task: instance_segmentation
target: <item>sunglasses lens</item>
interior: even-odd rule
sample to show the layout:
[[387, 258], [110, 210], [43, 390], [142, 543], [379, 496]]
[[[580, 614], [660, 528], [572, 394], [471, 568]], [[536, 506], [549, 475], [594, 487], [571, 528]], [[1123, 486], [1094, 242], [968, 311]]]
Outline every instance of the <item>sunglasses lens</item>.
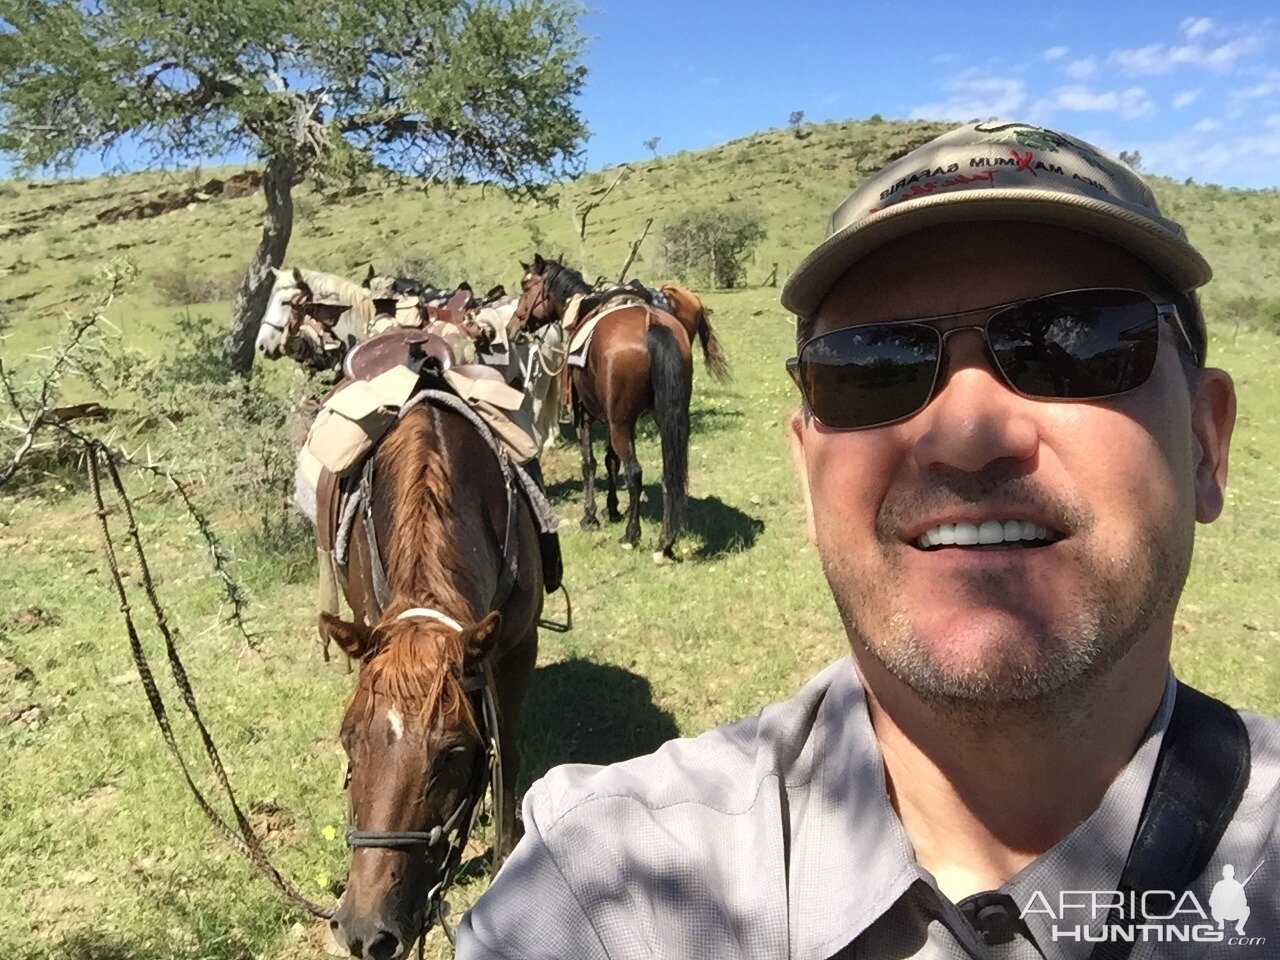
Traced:
[[895, 421], [919, 411], [929, 400], [938, 367], [940, 336], [932, 328], [902, 324], [874, 324], [841, 329], [813, 338], [804, 345], [799, 358], [797, 379], [811, 412], [823, 425], [835, 429], [865, 428]]
[[1151, 375], [1158, 349], [1159, 319], [1156, 304], [1137, 291], [1100, 289], [1073, 292], [1040, 298], [1005, 310], [991, 317], [987, 334], [995, 360], [1013, 387], [1025, 395], [1049, 398], [1084, 399], [1111, 396], [1139, 387]]

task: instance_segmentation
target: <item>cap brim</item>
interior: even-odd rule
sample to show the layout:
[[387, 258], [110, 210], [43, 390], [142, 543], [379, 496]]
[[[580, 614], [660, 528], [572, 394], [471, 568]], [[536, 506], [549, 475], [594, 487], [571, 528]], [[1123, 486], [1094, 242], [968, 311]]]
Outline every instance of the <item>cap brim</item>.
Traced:
[[1112, 242], [1133, 253], [1181, 290], [1195, 290], [1213, 277], [1210, 265], [1185, 239], [1148, 218], [1106, 201], [1048, 191], [1010, 188], [943, 194], [902, 203], [856, 221], [826, 239], [801, 262], [784, 286], [780, 300], [785, 309], [801, 317], [812, 317], [836, 281], [858, 260], [888, 242], [929, 227], [946, 223], [997, 220], [1038, 222], [1071, 228]]

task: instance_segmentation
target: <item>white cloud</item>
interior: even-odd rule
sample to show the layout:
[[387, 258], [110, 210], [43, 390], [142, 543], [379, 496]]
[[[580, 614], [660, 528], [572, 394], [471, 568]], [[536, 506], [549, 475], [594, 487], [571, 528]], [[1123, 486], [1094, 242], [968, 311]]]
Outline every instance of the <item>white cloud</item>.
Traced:
[[1210, 119], [1202, 119], [1192, 126], [1192, 131], [1199, 133], [1203, 133], [1212, 132], [1221, 129], [1222, 125], [1221, 121]]
[[1273, 129], [1280, 129], [1280, 114], [1273, 114], [1263, 119], [1264, 126]]
[[1232, 97], [1239, 99], [1260, 99], [1280, 95], [1280, 80], [1266, 80], [1250, 87], [1238, 89], [1231, 91]]
[[1174, 97], [1172, 103], [1175, 108], [1184, 108], [1189, 106], [1197, 100], [1201, 93], [1201, 89], [1198, 88], [1181, 92]]
[[1150, 44], [1142, 47], [1114, 50], [1108, 60], [1125, 72], [1136, 75], [1162, 75], [1179, 67], [1190, 66], [1226, 73], [1234, 70], [1240, 62], [1258, 51], [1263, 46], [1263, 37], [1260, 31], [1241, 35], [1217, 45], [1207, 45], [1194, 42], [1180, 45]]
[[1206, 17], [1188, 17], [1181, 22], [1180, 27], [1184, 35], [1190, 40], [1194, 40], [1211, 32], [1215, 25], [1213, 19]]
[[1175, 178], [1192, 177], [1200, 181], [1226, 180], [1243, 186], [1275, 186], [1274, 163], [1280, 160], [1280, 126], [1267, 128], [1262, 132], [1235, 137], [1189, 131], [1165, 140], [1138, 144], [1146, 168]]
[[1082, 80], [1094, 75], [1098, 65], [1096, 58], [1092, 56], [1071, 60], [1064, 70], [1069, 79]]
[[987, 75], [975, 69], [969, 69], [948, 79], [942, 86], [947, 96], [944, 100], [915, 107], [910, 110], [909, 117], [915, 119], [943, 119], [964, 121], [975, 118], [1004, 117], [1014, 114], [1026, 101], [1026, 83], [1022, 79]]
[[1135, 119], [1150, 116], [1155, 112], [1155, 105], [1142, 87], [1133, 87], [1117, 91], [1096, 91], [1080, 85], [1060, 87], [1048, 98], [1037, 103], [1037, 112], [1059, 110], [1096, 113], [1113, 113], [1125, 119]]
[[1063, 59], [1069, 53], [1069, 48], [1065, 46], [1055, 46], [1045, 50], [1043, 54], [1043, 59], [1047, 61], [1055, 61]]

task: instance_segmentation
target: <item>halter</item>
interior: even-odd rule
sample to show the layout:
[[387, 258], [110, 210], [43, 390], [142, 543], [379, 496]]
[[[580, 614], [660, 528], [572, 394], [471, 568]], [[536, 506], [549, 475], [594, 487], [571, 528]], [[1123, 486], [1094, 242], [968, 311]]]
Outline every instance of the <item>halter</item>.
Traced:
[[[491, 673], [482, 664], [461, 678], [461, 686], [471, 700], [474, 714], [480, 718], [480, 736], [485, 745], [485, 760], [474, 765], [467, 791], [463, 799], [442, 825], [438, 825], [427, 831], [381, 831], [356, 829], [349, 801], [346, 843], [349, 848], [376, 848], [409, 850], [424, 847], [430, 860], [439, 862], [439, 879], [428, 892], [424, 909], [424, 925], [417, 937], [423, 936], [442, 915], [443, 895], [451, 882], [475, 823], [485, 790], [486, 773], [492, 785], [496, 804], [502, 804], [504, 790], [496, 698]], [[396, 621], [417, 618], [434, 620], [460, 633], [464, 630], [456, 620], [435, 609], [416, 607], [404, 611], [396, 617]], [[346, 785], [350, 782], [350, 768], [348, 764]]]

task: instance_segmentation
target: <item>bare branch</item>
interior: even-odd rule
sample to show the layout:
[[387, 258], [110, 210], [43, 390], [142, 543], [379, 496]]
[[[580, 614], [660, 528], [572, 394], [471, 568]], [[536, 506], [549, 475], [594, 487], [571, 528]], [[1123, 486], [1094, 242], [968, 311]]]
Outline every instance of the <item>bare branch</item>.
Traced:
[[632, 243], [628, 256], [620, 272], [618, 280], [619, 284], [625, 283], [627, 274], [633, 264], [641, 246], [646, 238], [651, 227], [655, 219], [651, 217], [647, 221], [640, 236]]
[[580, 240], [585, 240], [587, 219], [590, 212], [600, 206], [614, 190], [629, 171], [629, 167], [624, 164], [620, 169], [618, 175], [611, 185], [602, 192], [598, 192], [595, 199], [580, 205], [577, 210]]

